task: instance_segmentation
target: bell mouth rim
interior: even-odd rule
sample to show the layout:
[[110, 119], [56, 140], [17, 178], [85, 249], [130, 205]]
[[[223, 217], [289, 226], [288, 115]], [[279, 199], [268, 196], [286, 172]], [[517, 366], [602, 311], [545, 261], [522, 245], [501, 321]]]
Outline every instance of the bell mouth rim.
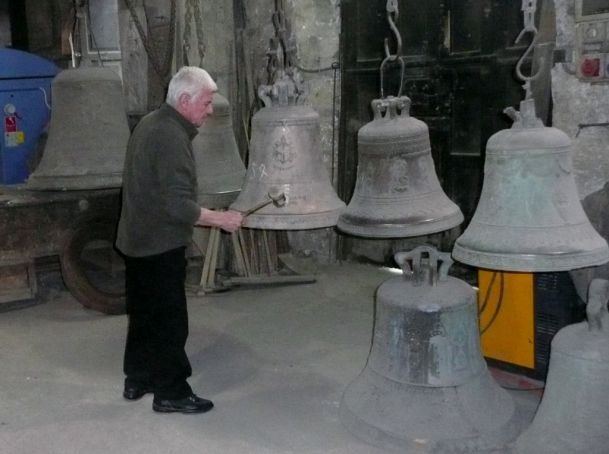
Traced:
[[393, 238], [418, 236], [442, 232], [457, 227], [463, 222], [464, 218], [462, 213], [459, 211], [446, 217], [417, 223], [408, 223], [408, 219], [402, 219], [400, 223], [383, 222], [373, 223], [369, 223], [364, 226], [356, 223], [358, 218], [347, 213], [341, 214], [337, 222], [337, 228], [342, 232], [356, 236], [371, 238]]
[[[429, 154], [431, 157], [431, 145], [427, 137], [421, 140], [404, 135], [392, 135], [394, 136], [375, 139], [374, 137], [358, 137], [358, 152], [367, 155], [382, 155], [409, 156], [421, 154]], [[404, 150], [405, 147], [411, 147], [414, 145], [423, 145], [418, 149], [412, 149]], [[381, 149], [377, 148], [381, 145], [388, 147], [393, 146], [393, 149], [388, 150], [385, 148]]]
[[223, 209], [227, 208], [231, 205], [241, 192], [241, 188], [237, 189], [232, 189], [224, 191], [218, 192], [211, 192], [199, 191], [197, 195], [197, 202], [202, 205], [210, 209]]
[[[339, 418], [348, 431], [357, 437], [377, 446], [392, 450], [418, 451], [422, 446], [418, 440], [425, 440], [431, 447], [438, 448], [443, 445], [451, 451], [468, 452], [457, 447], [479, 444], [485, 452], [502, 449], [519, 434], [521, 414], [513, 399], [495, 381], [489, 381], [491, 374], [483, 370], [466, 383], [450, 388], [459, 390], [463, 393], [475, 392], [488, 398], [472, 401], [478, 411], [496, 415], [491, 422], [491, 427], [482, 428], [478, 423], [468, 420], [466, 425], [455, 424], [455, 418], [460, 418], [451, 412], [440, 412], [438, 418], [433, 421], [434, 434], [453, 434], [447, 437], [428, 435], [429, 430], [422, 429], [420, 420], [399, 430], [391, 422], [396, 419], [389, 416], [377, 418], [368, 416], [377, 413], [361, 411], [369, 403], [386, 404], [388, 399], [401, 399], [411, 396], [415, 396], [424, 389], [429, 392], [430, 388], [414, 385], [408, 385], [392, 383], [383, 375], [376, 375], [367, 364], [358, 376], [346, 387], [339, 405]], [[411, 413], [414, 408], [416, 414], [427, 414], [429, 408], [443, 408], [442, 399], [448, 398], [440, 392], [431, 394], [424, 404], [419, 403], [422, 399], [407, 399], [414, 404], [407, 407]], [[386, 391], [379, 394], [390, 397], [375, 399], [376, 394], [363, 392], [375, 389]], [[467, 413], [460, 408], [458, 415]], [[455, 434], [455, 425], [459, 428]]]
[[515, 154], [522, 155], [530, 155], [534, 156], [545, 155], [561, 155], [566, 154], [571, 155], [571, 150], [572, 146], [570, 144], [549, 148], [536, 147], [520, 148], [509, 148], [497, 146], [487, 146], [486, 151], [486, 156], [503, 155], [507, 155], [507, 156]]
[[27, 180], [25, 184], [25, 189], [35, 191], [68, 191], [102, 189], [119, 189], [122, 185], [122, 172], [116, 173], [100, 174], [78, 175], [36, 175], [34, 171]]
[[244, 219], [243, 227], [255, 229], [282, 230], [304, 230], [326, 228], [336, 226], [338, 218], [344, 207], [339, 208], [322, 212], [293, 214], [268, 214], [260, 213], [252, 214]]
[[455, 242], [452, 255], [455, 260], [468, 265], [486, 270], [516, 272], [550, 272], [569, 271], [575, 269], [602, 265], [609, 262], [609, 247], [602, 248], [590, 251], [580, 251], [565, 253], [551, 253], [545, 254], [535, 253], [503, 253], [470, 249]]
[[[120, 77], [118, 73], [111, 68], [102, 66], [86, 66], [88, 67], [67, 68], [59, 71], [55, 77], [55, 80], [61, 81], [68, 80], [72, 81], [76, 80], [95, 81], [101, 80], [102, 81], [120, 81]], [[79, 77], [83, 75], [90, 76], [83, 79]], [[92, 75], [97, 77], [89, 77]]]

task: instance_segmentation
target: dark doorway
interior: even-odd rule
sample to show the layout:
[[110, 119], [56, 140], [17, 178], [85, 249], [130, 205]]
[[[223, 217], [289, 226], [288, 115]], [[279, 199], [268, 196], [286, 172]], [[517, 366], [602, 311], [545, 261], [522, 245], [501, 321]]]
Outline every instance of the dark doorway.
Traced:
[[10, 0], [8, 3], [8, 15], [10, 19], [11, 48], [27, 51], [29, 46], [28, 39], [28, 34], [26, 13], [25, 0]]
[[[398, 0], [399, 16], [397, 23], [403, 42], [402, 53], [406, 60], [403, 93], [412, 99], [411, 115], [428, 123], [436, 171], [446, 194], [459, 205], [465, 216], [464, 228], [473, 215], [481, 189], [486, 141], [492, 134], [511, 125], [502, 112], [506, 106], [517, 106], [523, 95], [522, 85], [514, 77], [514, 67], [529, 43], [525, 38], [518, 46], [513, 43], [523, 27], [522, 0], [430, 0], [423, 2], [415, 0]], [[357, 131], [372, 118], [369, 102], [380, 97], [380, 65], [384, 55], [383, 38], [393, 37], [387, 21], [386, 0], [342, 0], [342, 20], [341, 51], [342, 101], [338, 191], [343, 200], [349, 201], [354, 187], [357, 169]], [[385, 72], [385, 95], [397, 95], [401, 70], [397, 64]], [[343, 256], [350, 245], [347, 240], [343, 247]]]

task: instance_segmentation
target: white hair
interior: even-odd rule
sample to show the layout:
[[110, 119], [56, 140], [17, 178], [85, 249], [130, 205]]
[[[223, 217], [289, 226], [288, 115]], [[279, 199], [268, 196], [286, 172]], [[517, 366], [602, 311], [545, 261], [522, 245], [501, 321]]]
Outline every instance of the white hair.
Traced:
[[201, 68], [193, 66], [184, 66], [173, 76], [169, 84], [166, 99], [166, 103], [176, 108], [179, 97], [184, 94], [194, 97], [204, 91], [208, 91], [213, 92], [217, 91], [217, 85], [207, 71]]

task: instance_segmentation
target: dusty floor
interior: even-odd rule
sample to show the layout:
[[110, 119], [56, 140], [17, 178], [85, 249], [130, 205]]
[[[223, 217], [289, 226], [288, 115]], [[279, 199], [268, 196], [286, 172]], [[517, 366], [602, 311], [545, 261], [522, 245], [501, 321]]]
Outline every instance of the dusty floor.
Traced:
[[[107, 316], [84, 309], [65, 291], [56, 291], [44, 303], [0, 314], [0, 452], [4, 454], [103, 454], [236, 453], [318, 453], [371, 454], [384, 452], [357, 439], [344, 429], [338, 417], [339, 402], [344, 388], [363, 368], [369, 351], [372, 332], [374, 290], [381, 282], [391, 276], [389, 271], [365, 265], [348, 264], [325, 269], [315, 284], [236, 291], [189, 299], [191, 333], [187, 347], [194, 371], [191, 383], [196, 392], [213, 400], [217, 406], [212, 412], [202, 415], [157, 414], [152, 411], [150, 394], [138, 402], [128, 402], [122, 399], [122, 356], [127, 320], [125, 316]], [[521, 392], [515, 394], [523, 413], [523, 424], [529, 423], [537, 398]]]

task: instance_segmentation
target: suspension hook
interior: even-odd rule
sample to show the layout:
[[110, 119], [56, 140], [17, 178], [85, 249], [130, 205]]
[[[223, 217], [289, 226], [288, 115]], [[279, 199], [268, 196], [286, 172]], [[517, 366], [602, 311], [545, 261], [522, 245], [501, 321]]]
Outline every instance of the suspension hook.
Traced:
[[536, 73], [526, 77], [522, 72], [522, 66], [525, 59], [529, 56], [536, 46], [538, 39], [538, 30], [535, 25], [535, 13], [537, 0], [522, 0], [522, 9], [524, 17], [524, 27], [518, 36], [515, 41], [516, 44], [520, 42], [523, 37], [528, 33], [532, 33], [533, 37], [529, 46], [516, 64], [516, 74], [518, 78], [524, 82], [524, 88], [526, 92], [525, 99], [529, 99], [532, 95], [531, 88], [531, 82], [539, 77], [544, 63], [542, 61]]
[[387, 14], [387, 19], [389, 23], [391, 29], [394, 34], [396, 40], [397, 46], [396, 53], [391, 54], [389, 48], [389, 39], [385, 37], [384, 44], [386, 58], [391, 61], [395, 61], [401, 53], [402, 47], [402, 41], [401, 36], [395, 24], [399, 16], [399, 11], [398, 4], [397, 0], [387, 0], [386, 8]]

